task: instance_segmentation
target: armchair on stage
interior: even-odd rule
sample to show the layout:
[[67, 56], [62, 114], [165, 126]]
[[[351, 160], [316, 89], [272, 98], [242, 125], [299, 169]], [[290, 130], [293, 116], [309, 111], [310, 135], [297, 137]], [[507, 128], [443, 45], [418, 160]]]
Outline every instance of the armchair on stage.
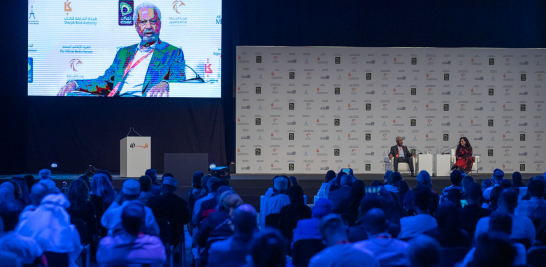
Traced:
[[[472, 165], [472, 167], [470, 171], [471, 173], [476, 172], [476, 174], [479, 174], [479, 168], [480, 156], [472, 156], [472, 157], [474, 161]], [[450, 152], [451, 157], [450, 164], [451, 162], [450, 167], [454, 165], [452, 164], [455, 164], [456, 160], [456, 149], [451, 149]]]
[[[389, 160], [389, 157], [384, 157], [385, 171], [390, 170], [394, 171], [393, 164], [394, 156], [393, 158]], [[398, 171], [401, 172], [410, 172], [409, 163], [403, 162], [399, 162], [398, 165]], [[417, 171], [416, 166], [417, 161], [418, 163], [418, 157], [414, 158], [413, 159], [413, 168], [416, 172]]]

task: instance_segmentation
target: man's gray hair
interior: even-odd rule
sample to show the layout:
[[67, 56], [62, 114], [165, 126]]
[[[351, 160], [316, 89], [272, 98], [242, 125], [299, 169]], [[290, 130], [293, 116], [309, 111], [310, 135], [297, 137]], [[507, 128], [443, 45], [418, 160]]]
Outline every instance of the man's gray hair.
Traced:
[[40, 179], [47, 179], [51, 178], [51, 171], [48, 169], [42, 169], [41, 171], [40, 169], [39, 175]]
[[161, 13], [158, 7], [153, 4], [146, 2], [137, 6], [134, 11], [133, 15], [133, 19], [134, 23], [137, 23], [138, 17], [138, 12], [140, 9], [147, 8], [152, 8], [157, 14], [159, 20], [161, 20]]
[[398, 139], [398, 138], [402, 139], [402, 137], [401, 136], [397, 136], [395, 139], [396, 142]]

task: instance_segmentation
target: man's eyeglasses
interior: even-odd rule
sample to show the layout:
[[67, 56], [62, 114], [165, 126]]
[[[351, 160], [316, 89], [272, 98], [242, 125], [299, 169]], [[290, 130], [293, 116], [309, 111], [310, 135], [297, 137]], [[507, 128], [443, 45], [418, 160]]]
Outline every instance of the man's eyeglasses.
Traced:
[[140, 25], [138, 26], [145, 26], [148, 22], [152, 25], [157, 25], [158, 21], [157, 19], [152, 19], [154, 20], [148, 20], [140, 21], [140, 19], [137, 23]]

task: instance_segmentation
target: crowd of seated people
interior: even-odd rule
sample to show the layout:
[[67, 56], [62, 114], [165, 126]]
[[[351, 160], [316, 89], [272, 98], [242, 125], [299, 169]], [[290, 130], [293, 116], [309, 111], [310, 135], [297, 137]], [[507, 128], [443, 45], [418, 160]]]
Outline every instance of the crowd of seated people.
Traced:
[[126, 179], [118, 193], [113, 189], [111, 173], [100, 171], [91, 177], [84, 175], [72, 181], [66, 189], [60, 190], [52, 179], [50, 170], [41, 170], [36, 184], [33, 177], [16, 176], [0, 185], [0, 266], [49, 266], [58, 255], [66, 257], [66, 266], [83, 266], [84, 246], [92, 244], [90, 258], [99, 266], [164, 266], [172, 256], [179, 263], [180, 255], [168, 247], [186, 248], [185, 225], [192, 238], [186, 242], [191, 248], [193, 267], [242, 266], [253, 267], [312, 266], [456, 266], [515, 266], [530, 265], [530, 252], [546, 243], [546, 179], [544, 175], [530, 178], [525, 186], [521, 173], [514, 173], [511, 180], [505, 179], [503, 170], [496, 169], [491, 177], [478, 184], [474, 178], [456, 170], [450, 174], [451, 185], [436, 193], [433, 189], [431, 175], [423, 170], [417, 176], [417, 186], [411, 189], [400, 173], [387, 171], [382, 181], [375, 181], [368, 187], [350, 171], [336, 173], [332, 171], [327, 172], [314, 205], [307, 205], [305, 194], [296, 177], [275, 176], [259, 208], [245, 203], [226, 179], [197, 172], [193, 175], [190, 190], [181, 197], [177, 195], [178, 180], [167, 172], [159, 180], [156, 171], [151, 169], [138, 179]]

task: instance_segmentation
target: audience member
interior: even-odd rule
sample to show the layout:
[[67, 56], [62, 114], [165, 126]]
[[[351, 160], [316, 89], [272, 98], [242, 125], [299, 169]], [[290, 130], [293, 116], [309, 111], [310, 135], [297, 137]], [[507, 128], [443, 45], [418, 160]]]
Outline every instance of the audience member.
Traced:
[[448, 196], [450, 190], [455, 189], [459, 190], [462, 194], [463, 189], [462, 184], [461, 185], [463, 178], [463, 172], [462, 172], [458, 170], [454, 170], [450, 175], [450, 178], [452, 185], [443, 189], [442, 193], [440, 197], [440, 203], [445, 200], [447, 200]]
[[330, 170], [326, 173], [324, 181], [318, 191], [317, 196], [327, 198], [328, 196], [329, 189], [332, 184], [332, 182], [336, 176], [335, 172], [332, 170]]
[[[439, 194], [432, 190], [432, 180], [430, 174], [426, 171], [422, 169], [417, 176], [417, 181], [418, 185], [427, 187], [427, 188], [431, 189], [432, 197], [432, 205], [430, 209], [430, 214], [434, 214], [435, 211], [439, 204]], [[413, 191], [409, 190], [406, 194], [402, 203], [404, 210], [411, 214], [415, 213], [413, 203]]]
[[292, 187], [288, 190], [288, 194], [290, 202], [290, 204], [283, 206], [280, 211], [279, 218], [279, 224], [278, 222], [279, 229], [289, 243], [291, 243], [293, 235], [293, 231], [297, 226], [298, 220], [309, 219], [312, 217], [311, 208], [308, 207], [304, 201], [304, 193], [302, 188], [298, 185]]
[[291, 183], [289, 178], [287, 176], [283, 175], [280, 175], [276, 176], [272, 179], [273, 187], [269, 188], [268, 189], [264, 194], [266, 198], [268, 198], [275, 195], [276, 193], [274, 187], [275, 180], [278, 178], [282, 178], [286, 179], [288, 184], [287, 185], [287, 189], [290, 188]]
[[[501, 193], [498, 202], [498, 211], [501, 212], [508, 213], [512, 218], [512, 228], [511, 232], [510, 239], [519, 241], [525, 244], [530, 247], [534, 240], [536, 231], [531, 219], [523, 216], [515, 215], [514, 211], [518, 204], [518, 196], [516, 192], [512, 189], [504, 189]], [[478, 221], [475, 234], [476, 238], [480, 237], [479, 236], [488, 232], [490, 217], [484, 217]]]
[[463, 199], [463, 192], [457, 189], [452, 189], [448, 191], [447, 199], [446, 200], [450, 201], [454, 204], [455, 204], [457, 208], [462, 208], [461, 200]]
[[409, 185], [408, 185], [406, 181], [401, 181], [397, 183], [397, 190], [398, 192], [396, 193], [399, 203], [399, 205], [403, 207], [403, 202], [408, 191], [410, 191]]
[[[383, 199], [379, 196], [375, 194], [368, 194], [360, 201], [359, 214], [359, 219], [354, 226], [350, 227], [348, 233], [348, 238], [351, 243], [353, 243], [364, 240], [368, 239], [368, 235], [366, 227], [363, 220], [364, 220], [363, 216], [370, 210], [376, 208], [383, 210], [385, 210], [385, 204]], [[400, 229], [396, 233], [397, 235]]]
[[45, 184], [50, 192], [51, 193], [60, 193], [60, 191], [56, 186], [55, 182], [51, 179], [51, 171], [47, 169], [42, 169], [41, 171], [40, 169], [39, 176], [40, 180], [39, 183], [41, 183]]
[[391, 170], [387, 170], [384, 175], [384, 179], [383, 184], [386, 185], [388, 184], [389, 177], [392, 175], [393, 171]]
[[501, 181], [500, 184], [500, 185], [503, 189], [512, 188], [512, 185], [510, 181], [505, 179]]
[[150, 177], [146, 175], [145, 176], [141, 176], [138, 181], [140, 185], [140, 194], [138, 198], [138, 200], [142, 202], [144, 206], [145, 205], [150, 197], [154, 196], [150, 190], [151, 190], [152, 185], [152, 181]]
[[22, 204], [22, 206], [26, 206], [27, 205], [23, 198], [22, 197], [23, 195], [22, 190], [19, 184], [16, 182], [12, 180], [10, 180], [4, 183], [5, 184], [11, 184], [11, 187], [9, 188], [13, 188], [14, 194], [14, 199]]
[[100, 170], [95, 173], [97, 174], [102, 174], [106, 175], [106, 176], [111, 184], [112, 182], [113, 184], [113, 177], [109, 171], [105, 170]]
[[288, 186], [288, 179], [281, 177], [276, 177], [274, 180], [274, 185], [275, 195], [268, 198], [266, 197], [264, 201], [263, 208], [260, 212], [260, 228], [265, 228], [266, 224], [266, 220], [267, 216], [271, 214], [280, 213], [281, 209], [286, 205], [290, 204], [290, 196], [286, 195], [286, 191]]
[[207, 201], [212, 199], [216, 199], [214, 192], [212, 189], [212, 185], [217, 181], [219, 180], [218, 178], [207, 175], [205, 175], [202, 180], [202, 181], [206, 181], [203, 185], [204, 189], [206, 186], [207, 195], [202, 197], [195, 202], [191, 219], [193, 226], [195, 227], [199, 226], [200, 222], [198, 219], [203, 217], [198, 217], [198, 215], [201, 211], [201, 206], [204, 201]]
[[398, 193], [397, 183], [403, 180], [400, 172], [394, 172], [388, 177], [388, 181], [384, 186], [386, 190], [391, 192]]
[[[140, 202], [138, 199], [140, 192], [140, 184], [135, 179], [128, 179], [123, 184], [122, 190], [115, 200], [105, 212], [101, 220], [101, 224], [108, 230], [108, 235], [112, 236], [116, 234], [116, 232], [123, 229], [121, 216], [124, 208], [134, 201]], [[152, 211], [149, 207], [145, 207], [145, 217], [141, 218], [144, 222], [144, 232], [154, 235], [159, 235], [159, 227], [154, 216]]]
[[520, 172], [514, 172], [512, 175], [512, 187], [525, 187], [525, 186], [522, 181], [522, 176]]
[[380, 266], [378, 261], [374, 258], [373, 254], [369, 250], [355, 247], [349, 243], [346, 233], [346, 227], [342, 219], [339, 215], [331, 214], [321, 218], [320, 228], [321, 234], [327, 247], [310, 259], [309, 267], [315, 267], [326, 266], [330, 267], [339, 266], [352, 266], [356, 267], [365, 266]]
[[401, 227], [401, 231], [397, 238], [405, 240], [409, 239], [430, 230], [437, 228], [437, 222], [435, 218], [430, 215], [429, 210], [431, 206], [432, 196], [431, 189], [424, 186], [417, 186], [413, 191], [413, 199], [414, 209], [417, 215], [410, 217], [405, 217], [400, 220]]
[[[513, 222], [511, 217], [509, 214], [498, 212], [493, 212], [490, 217], [489, 226], [489, 231], [479, 236], [477, 242], [477, 246], [469, 251], [465, 257], [461, 266], [526, 266], [526, 249], [522, 244], [510, 242], [508, 239], [511, 233], [513, 226]], [[485, 252], [490, 254], [488, 255], [480, 255], [475, 253], [483, 253]], [[504, 245], [499, 248], [497, 241]], [[507, 263], [499, 262], [500, 257], [503, 261], [507, 261]], [[504, 252], [508, 255], [501, 255], [500, 252]], [[490, 242], [496, 240], [496, 242]]]
[[90, 243], [93, 239], [93, 235], [96, 234], [96, 214], [95, 205], [90, 200], [89, 189], [84, 181], [80, 180], [73, 180], [70, 185], [68, 190], [67, 197], [70, 203], [70, 205], [66, 210], [72, 219], [78, 219], [82, 220], [86, 223], [87, 229], [87, 239]]
[[504, 173], [503, 171], [499, 169], [495, 169], [491, 179], [493, 186], [485, 189], [483, 191], [483, 195], [486, 200], [488, 200], [490, 199], [491, 191], [494, 187], [500, 186], [500, 184], [504, 178]]
[[91, 194], [99, 196], [103, 198], [103, 202], [106, 209], [115, 201], [116, 197], [116, 193], [107, 175], [103, 173], [97, 173], [92, 177], [91, 188]]
[[[158, 184], [157, 179], [157, 171], [154, 169], [147, 169], [144, 175], [150, 177], [152, 184], [149, 192], [154, 196], [159, 196], [161, 192], [161, 186]], [[164, 173], [164, 175], [163, 178], [165, 175]]]
[[341, 187], [339, 189], [332, 191], [329, 192], [328, 197], [333, 204], [335, 209], [343, 199], [348, 198], [351, 190], [352, 177], [348, 175], [345, 175], [340, 178], [340, 183]]
[[40, 204], [42, 200], [45, 196], [49, 194], [49, 190], [45, 184], [41, 183], [35, 183], [31, 189], [31, 192], [30, 196], [32, 204], [26, 206], [23, 211], [22, 211], [20, 220], [22, 220], [28, 216], [27, 212], [33, 212]]
[[525, 216], [531, 219], [536, 227], [537, 229], [541, 221], [544, 216], [546, 216], [546, 200], [544, 200], [545, 188], [544, 184], [540, 181], [536, 179], [528, 183], [528, 193], [532, 198], [529, 200], [521, 200], [518, 205], [515, 211], [515, 215]]
[[436, 240], [426, 235], [419, 235], [409, 241], [408, 256], [410, 260], [410, 267], [436, 267], [440, 266], [440, 246]]
[[0, 203], [8, 201], [12, 201], [16, 199], [15, 198], [13, 186], [12, 184], [8, 182], [4, 182], [0, 187]]
[[490, 204], [488, 207], [491, 211], [497, 210], [498, 206], [498, 200], [502, 191], [503, 191], [503, 188], [499, 186], [495, 186], [491, 191], [490, 198]]
[[173, 193], [176, 191], [178, 182], [174, 177], [164, 175], [162, 181], [161, 190], [161, 195], [157, 196], [151, 196], [148, 200], [146, 206], [152, 210], [153, 214], [156, 219], [162, 219], [170, 222], [171, 238], [171, 244], [176, 246], [180, 240], [180, 235], [184, 233], [184, 225], [188, 223], [190, 219], [189, 216], [189, 212], [187, 209], [187, 202]]
[[219, 207], [217, 211], [211, 214], [204, 220], [195, 236], [195, 241], [199, 247], [205, 247], [207, 240], [211, 237], [224, 237], [233, 235], [232, 223], [235, 209], [243, 204], [243, 200], [233, 191], [227, 191], [220, 194]]
[[424, 233], [436, 239], [439, 243], [441, 247], [469, 247], [471, 243], [467, 232], [461, 229], [461, 222], [459, 214], [459, 208], [451, 201], [444, 201], [437, 209], [435, 216], [438, 225], [437, 229], [430, 230]]
[[210, 199], [202, 201], [198, 211], [192, 219], [195, 226], [200, 226], [201, 222], [205, 219], [212, 213], [217, 211], [219, 192], [220, 187], [228, 185], [227, 181], [223, 179], [212, 178], [208, 180], [207, 184], [210, 185], [210, 190], [214, 196]]
[[482, 179], [481, 190], [482, 192], [486, 190], [488, 188], [492, 186], [493, 186], [491, 179], [484, 179], [483, 181]]
[[299, 186], [299, 183], [296, 177], [294, 176], [290, 176], [289, 178], [290, 182], [290, 186], [289, 186], [290, 188], [294, 186]]
[[21, 193], [19, 197], [18, 198], [23, 200], [25, 205], [27, 205], [31, 204], [31, 200], [29, 194], [29, 188], [27, 185], [25, 178], [24, 178], [21, 176], [13, 176], [11, 180], [9, 181], [15, 183], [19, 187], [21, 191], [19, 192]]
[[213, 243], [209, 251], [209, 255], [213, 255], [213, 257], [209, 257], [208, 262], [210, 267], [220, 266], [225, 267], [238, 267], [244, 265], [246, 262], [246, 256], [255, 230], [256, 232], [257, 226], [256, 220], [257, 214], [253, 206], [248, 204], [244, 204], [235, 209], [233, 220], [234, 229], [235, 233], [231, 237], [224, 241], [220, 241]]
[[[32, 264], [36, 258], [41, 256], [43, 252], [41, 247], [36, 242], [33, 238], [21, 235], [15, 231], [14, 231], [19, 221], [19, 217], [23, 207], [20, 202], [12, 200], [10, 201], [0, 202], [0, 217], [3, 222], [3, 235], [0, 235], [0, 251], [6, 251], [15, 254], [22, 262], [22, 264]], [[6, 262], [2, 262], [1, 266], [9, 266], [7, 265], [2, 265]]]
[[371, 187], [376, 187], [380, 186], [382, 187], [385, 185], [380, 181], [376, 180], [372, 182]]
[[335, 206], [334, 213], [342, 215], [343, 213], [345, 217], [344, 219], [348, 222], [348, 226], [353, 226], [358, 219], [358, 213], [361, 201], [365, 194], [365, 185], [363, 181], [357, 180], [352, 184], [350, 188], [349, 197], [342, 200], [336, 208]]
[[473, 176], [465, 175], [463, 179], [461, 184], [463, 189], [462, 190], [463, 194], [466, 194], [466, 187], [467, 185], [475, 182], [475, 180]]
[[373, 208], [363, 215], [364, 226], [369, 237], [367, 240], [355, 243], [354, 247], [371, 251], [373, 255], [379, 262], [382, 267], [389, 266], [406, 266], [410, 263], [408, 257], [407, 259], [406, 250], [409, 244], [392, 237], [388, 232], [389, 222], [385, 213], [383, 210], [377, 208]]
[[286, 265], [286, 242], [283, 238], [281, 233], [276, 228], [268, 228], [256, 233], [252, 240], [250, 249], [248, 253], [251, 261], [244, 267], [282, 267]]
[[345, 176], [343, 175], [349, 175], [341, 170], [337, 175], [332, 182], [332, 185], [329, 187], [328, 196], [330, 191], [331, 192], [337, 190], [342, 187], [341, 182], [341, 177]]
[[477, 183], [470, 183], [465, 186], [467, 205], [460, 210], [459, 218], [461, 222], [461, 228], [467, 232], [469, 237], [473, 239], [475, 234], [476, 226], [478, 222], [481, 218], [489, 216], [492, 210], [486, 209], [481, 207], [480, 203], [482, 196], [481, 186]]
[[188, 198], [188, 206], [189, 214], [193, 214], [193, 210], [195, 202], [203, 196], [206, 195], [206, 190], [204, 190], [202, 185], [201, 180], [204, 175], [201, 171], [197, 171], [193, 174], [192, 181], [192, 188], [189, 190], [187, 200]]
[[312, 210], [312, 218], [299, 220], [293, 234], [292, 247], [297, 240], [311, 239], [322, 239], [319, 228], [320, 219], [329, 214], [333, 213], [333, 205], [329, 199], [325, 198], [319, 198], [315, 204]]
[[75, 226], [70, 223], [70, 217], [65, 209], [69, 207], [70, 203], [64, 194], [49, 194], [43, 198], [39, 207], [33, 212], [28, 215], [25, 219], [20, 221], [15, 231], [20, 235], [33, 238], [44, 252], [67, 253], [69, 260], [69, 266], [73, 267], [77, 266], [75, 262], [82, 250], [80, 236]]
[[166, 261], [166, 257], [165, 248], [161, 241], [157, 236], [152, 236], [139, 232], [144, 225], [143, 218], [148, 215], [141, 202], [135, 201], [123, 206], [120, 216], [121, 218], [122, 230], [115, 237], [107, 236], [100, 241], [97, 253], [97, 260], [100, 266], [124, 266], [132, 264], [147, 264], [157, 266], [162, 266]]

